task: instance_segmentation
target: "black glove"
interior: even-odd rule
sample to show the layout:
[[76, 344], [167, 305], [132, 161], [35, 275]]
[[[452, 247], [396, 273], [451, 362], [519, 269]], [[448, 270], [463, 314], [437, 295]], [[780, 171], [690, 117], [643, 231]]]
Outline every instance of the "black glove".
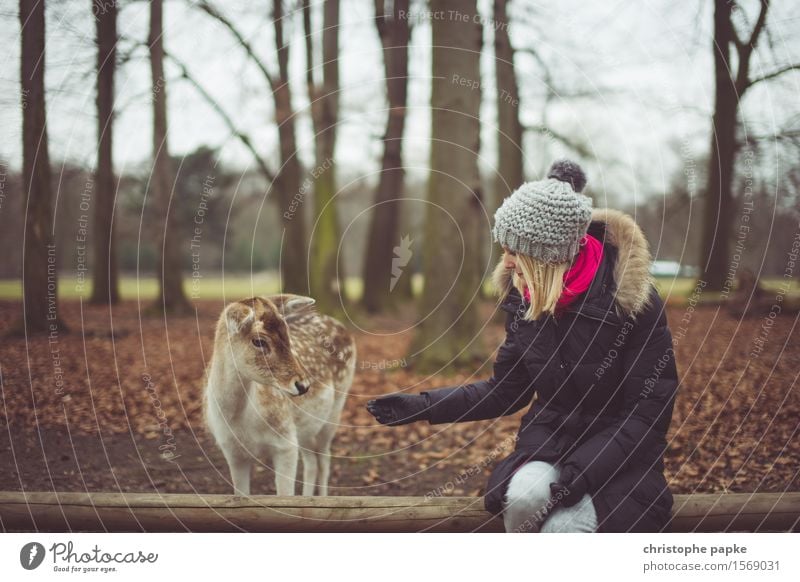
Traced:
[[559, 481], [555, 483], [550, 483], [551, 499], [554, 504], [560, 504], [566, 507], [573, 507], [588, 491], [588, 485], [585, 478], [581, 475], [581, 471], [573, 465], [565, 465], [562, 469], [559, 477]]
[[417, 394], [402, 394], [398, 393], [384, 396], [368, 401], [367, 406], [368, 411], [382, 424], [390, 426], [397, 426], [423, 420], [430, 420], [430, 398], [427, 393]]

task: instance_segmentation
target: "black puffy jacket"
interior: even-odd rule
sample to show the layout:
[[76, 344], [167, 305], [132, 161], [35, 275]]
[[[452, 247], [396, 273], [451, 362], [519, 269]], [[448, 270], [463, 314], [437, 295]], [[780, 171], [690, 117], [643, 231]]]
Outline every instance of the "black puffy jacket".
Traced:
[[630, 215], [608, 209], [595, 209], [588, 232], [604, 243], [604, 257], [589, 289], [556, 318], [546, 315], [533, 322], [521, 318], [526, 308], [501, 261], [495, 270], [495, 283], [503, 292], [502, 309], [507, 312], [506, 339], [498, 352], [491, 379], [470, 384], [427, 391], [431, 399], [430, 424], [488, 419], [515, 413], [537, 398], [521, 420], [514, 452], [497, 464], [490, 477], [485, 494], [485, 509], [495, 514], [501, 513], [507, 485], [515, 469], [526, 461], [538, 460], [575, 466], [585, 478], [597, 512], [600, 532], [648, 532], [669, 530], [673, 500], [664, 476], [663, 458], [678, 382], [671, 337], [661, 300], [649, 274], [651, 258], [646, 239]]

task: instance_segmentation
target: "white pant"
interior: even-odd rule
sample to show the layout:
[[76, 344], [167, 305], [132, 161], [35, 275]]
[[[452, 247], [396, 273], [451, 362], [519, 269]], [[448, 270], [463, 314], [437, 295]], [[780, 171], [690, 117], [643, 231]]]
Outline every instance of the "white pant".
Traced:
[[539, 532], [545, 533], [562, 532], [595, 532], [598, 526], [597, 515], [590, 495], [585, 494], [578, 503], [571, 507], [556, 504], [555, 509], [550, 501], [551, 496], [549, 484], [557, 481], [560, 474], [560, 468], [549, 463], [540, 461], [531, 461], [520, 467], [512, 477], [508, 486], [504, 506], [503, 516], [506, 532], [524, 533]]

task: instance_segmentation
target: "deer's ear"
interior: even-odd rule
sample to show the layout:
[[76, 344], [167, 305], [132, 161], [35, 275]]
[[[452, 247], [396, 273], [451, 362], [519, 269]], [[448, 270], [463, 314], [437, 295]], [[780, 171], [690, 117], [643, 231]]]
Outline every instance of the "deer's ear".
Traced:
[[236, 335], [248, 331], [255, 320], [255, 311], [250, 307], [241, 303], [232, 303], [226, 308], [224, 313], [227, 329], [230, 335]]
[[273, 301], [281, 314], [285, 316], [297, 313], [311, 307], [315, 304], [315, 299], [310, 297], [292, 294], [279, 294], [268, 297], [272, 301]]

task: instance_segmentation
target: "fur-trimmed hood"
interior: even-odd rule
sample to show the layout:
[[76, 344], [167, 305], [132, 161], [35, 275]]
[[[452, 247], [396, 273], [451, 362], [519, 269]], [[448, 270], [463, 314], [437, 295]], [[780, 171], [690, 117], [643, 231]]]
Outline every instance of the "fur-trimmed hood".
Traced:
[[[615, 302], [625, 315], [634, 317], [645, 309], [649, 303], [650, 291], [653, 279], [650, 273], [651, 255], [648, 243], [641, 229], [630, 215], [614, 209], [599, 208], [592, 211], [592, 221], [589, 227], [589, 233], [597, 237], [604, 243], [615, 247], [617, 251], [613, 274], [615, 286]], [[501, 298], [506, 296], [512, 285], [512, 271], [505, 268], [502, 258], [495, 267], [492, 277], [493, 283]]]

